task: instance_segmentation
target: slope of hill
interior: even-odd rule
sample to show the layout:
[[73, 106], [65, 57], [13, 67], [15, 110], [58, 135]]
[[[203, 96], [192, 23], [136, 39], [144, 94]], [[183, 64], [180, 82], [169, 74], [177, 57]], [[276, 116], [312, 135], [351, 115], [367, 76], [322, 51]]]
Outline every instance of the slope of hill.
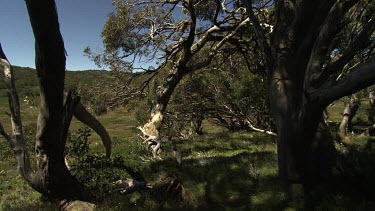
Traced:
[[[92, 87], [98, 84], [108, 84], [115, 83], [116, 79], [109, 71], [99, 70], [89, 70], [85, 71], [66, 71], [66, 86], [69, 88], [76, 88], [80, 86], [85, 86]], [[16, 87], [19, 94], [19, 96], [38, 96], [38, 80], [36, 70], [32, 68], [26, 67], [13, 66]], [[1, 96], [5, 96], [5, 88], [4, 81], [0, 79]]]

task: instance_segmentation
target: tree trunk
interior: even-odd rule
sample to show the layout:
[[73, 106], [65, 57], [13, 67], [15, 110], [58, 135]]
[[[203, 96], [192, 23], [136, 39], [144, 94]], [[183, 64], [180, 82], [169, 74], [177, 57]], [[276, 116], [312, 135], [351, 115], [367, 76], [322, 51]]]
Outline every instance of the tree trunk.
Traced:
[[369, 92], [369, 98], [370, 106], [374, 107], [375, 105], [375, 90], [373, 90]]
[[164, 118], [164, 114], [165, 112], [171, 96], [177, 85], [185, 74], [184, 73], [183, 69], [179, 69], [178, 67], [174, 67], [174, 68], [161, 85], [158, 86], [156, 92], [156, 99], [153, 103], [152, 109], [149, 121], [142, 127], [137, 127], [143, 132], [144, 138], [144, 142], [148, 144], [152, 149], [153, 154], [154, 158], [160, 158], [159, 156], [161, 152], [160, 133]]
[[[24, 141], [18, 96], [15, 87], [11, 67], [5, 56], [1, 48], [1, 62], [5, 61], [4, 71], [8, 92], [9, 104], [11, 112], [12, 128], [12, 136], [4, 135], [8, 140], [17, 159], [21, 174], [30, 186], [48, 198], [59, 199], [75, 199], [90, 200], [91, 196], [86, 193], [82, 185], [71, 175], [66, 166], [64, 160], [64, 150], [69, 127], [74, 109], [80, 99], [70, 92], [64, 98], [65, 54], [64, 44], [60, 33], [55, 2], [52, 0], [46, 1], [26, 0], [26, 4], [35, 38], [36, 60], [36, 67], [39, 79], [40, 97], [40, 102], [37, 126], [36, 144], [35, 149], [36, 153], [37, 167], [36, 171], [32, 170], [30, 164]], [[5, 134], [4, 129], [1, 134]]]
[[339, 127], [339, 131], [341, 135], [346, 136], [347, 134], [348, 127], [349, 123], [349, 118], [351, 114], [351, 108], [350, 103], [345, 103], [343, 114], [342, 113], [343, 118]]
[[322, 182], [329, 178], [334, 160], [335, 150], [328, 126], [324, 123], [323, 119], [306, 118], [305, 120], [289, 118], [285, 118], [277, 124], [279, 129], [278, 132], [278, 161], [280, 176], [291, 184], [301, 184], [308, 189], [314, 186], [314, 185]]
[[365, 113], [367, 113], [368, 121], [372, 123], [374, 122], [375, 112], [375, 91], [373, 90], [369, 92], [369, 98], [370, 108], [366, 110], [368, 111]]
[[329, 178], [330, 174], [331, 166], [334, 160], [334, 149], [332, 139], [328, 128], [325, 124], [323, 118], [323, 108], [318, 105], [312, 100], [298, 93], [298, 89], [293, 88], [297, 85], [289, 78], [283, 79], [279, 72], [275, 71], [274, 79], [269, 86], [269, 97], [278, 135], [277, 139], [278, 151], [278, 164], [280, 177], [287, 182], [288, 187], [291, 188], [293, 184], [302, 184], [306, 191], [316, 184]]
[[194, 132], [199, 135], [203, 135], [204, 133], [202, 124], [203, 122], [204, 117], [199, 115], [199, 116], [194, 117], [191, 121], [191, 126]]
[[358, 100], [354, 99], [351, 98], [350, 101], [345, 103], [345, 105], [343, 113], [343, 118], [341, 123], [339, 127], [339, 131], [340, 135], [345, 136], [347, 135], [348, 131], [351, 127], [351, 122], [353, 118], [356, 114], [358, 110], [359, 106], [359, 104]]

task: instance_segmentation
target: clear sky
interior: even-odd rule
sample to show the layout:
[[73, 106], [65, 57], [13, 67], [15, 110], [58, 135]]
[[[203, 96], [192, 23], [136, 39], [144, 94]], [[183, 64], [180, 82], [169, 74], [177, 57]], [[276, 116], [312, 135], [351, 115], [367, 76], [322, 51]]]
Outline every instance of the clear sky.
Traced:
[[[55, 0], [57, 4], [61, 32], [64, 39], [66, 51], [68, 53], [66, 70], [76, 70], [99, 69], [92, 61], [83, 55], [83, 49], [88, 46], [93, 50], [98, 49], [102, 49], [101, 31], [107, 19], [107, 15], [114, 10], [110, 0]], [[0, 0], [0, 41], [4, 51], [10, 61], [14, 65], [35, 68], [34, 40], [24, 0]]]

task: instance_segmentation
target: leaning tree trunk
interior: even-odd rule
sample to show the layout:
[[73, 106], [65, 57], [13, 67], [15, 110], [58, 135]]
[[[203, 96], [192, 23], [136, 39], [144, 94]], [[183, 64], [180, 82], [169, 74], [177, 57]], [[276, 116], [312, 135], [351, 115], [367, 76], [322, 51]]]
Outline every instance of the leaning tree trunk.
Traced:
[[142, 132], [144, 136], [144, 142], [148, 144], [152, 149], [153, 154], [154, 158], [159, 158], [160, 153], [161, 153], [160, 132], [163, 123], [165, 110], [168, 104], [171, 96], [176, 87], [184, 75], [185, 75], [183, 69], [179, 69], [178, 67], [174, 67], [174, 68], [161, 85], [158, 86], [156, 92], [156, 99], [153, 103], [149, 121], [142, 127], [138, 127]]

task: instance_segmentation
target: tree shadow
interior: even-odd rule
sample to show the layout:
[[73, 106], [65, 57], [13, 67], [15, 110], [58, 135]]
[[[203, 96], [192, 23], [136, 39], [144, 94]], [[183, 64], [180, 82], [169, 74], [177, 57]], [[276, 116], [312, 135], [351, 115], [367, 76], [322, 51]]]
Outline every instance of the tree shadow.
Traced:
[[261, 152], [243, 152], [239, 154], [231, 156], [218, 156], [187, 158], [183, 159], [180, 166], [171, 158], [161, 161], [155, 162], [151, 165], [149, 170], [153, 172], [157, 171], [172, 172], [181, 180], [185, 188], [189, 194], [189, 207], [193, 209], [204, 210], [216, 210], [233, 209], [237, 210], [262, 209], [283, 209], [289, 206], [285, 201], [285, 196], [283, 193], [281, 182], [278, 178], [276, 168], [276, 153], [260, 151]]

